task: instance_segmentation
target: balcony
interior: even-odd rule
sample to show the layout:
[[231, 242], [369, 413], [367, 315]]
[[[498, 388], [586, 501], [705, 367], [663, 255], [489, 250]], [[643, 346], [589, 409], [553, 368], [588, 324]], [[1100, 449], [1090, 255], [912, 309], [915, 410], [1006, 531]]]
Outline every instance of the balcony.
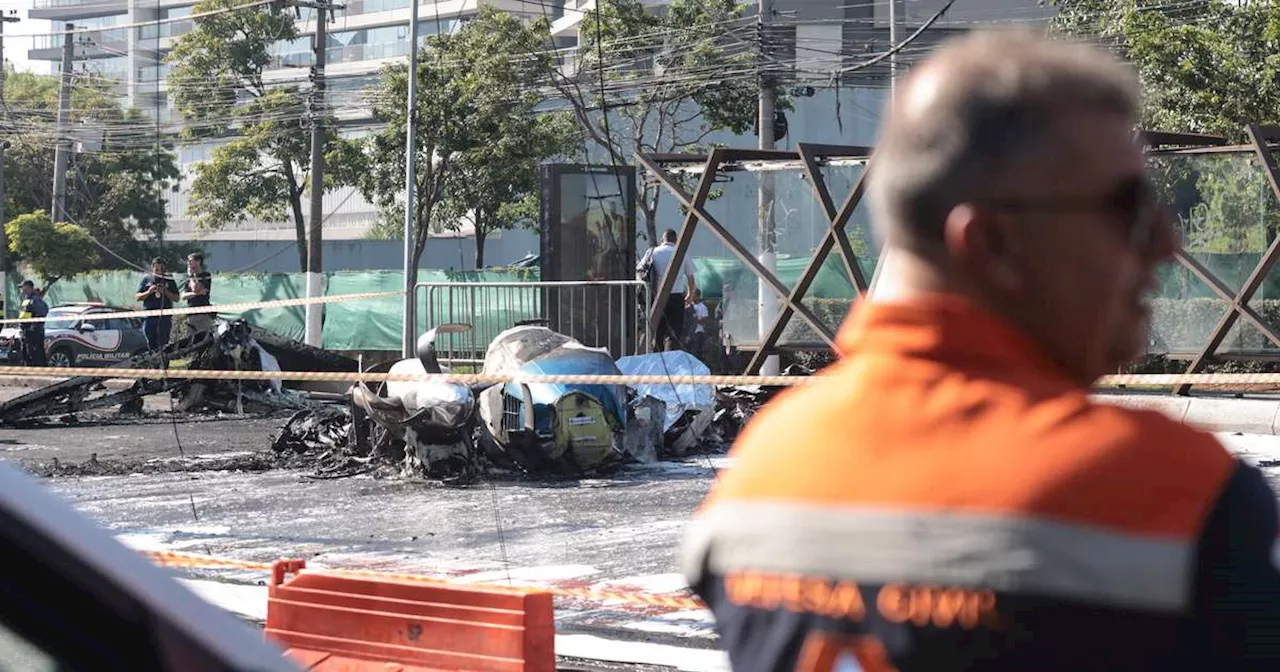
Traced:
[[59, 21], [107, 16], [128, 13], [128, 0], [33, 0], [33, 7], [29, 12], [29, 18]]

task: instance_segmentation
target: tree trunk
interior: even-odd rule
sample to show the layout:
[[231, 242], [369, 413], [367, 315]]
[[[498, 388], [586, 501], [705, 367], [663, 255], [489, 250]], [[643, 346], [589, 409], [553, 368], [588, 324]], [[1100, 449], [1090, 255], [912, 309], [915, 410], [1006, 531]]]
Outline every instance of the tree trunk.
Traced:
[[[424, 213], [429, 210], [423, 200], [419, 199], [415, 204], [414, 224], [415, 236], [409, 272], [409, 278], [407, 286], [411, 287], [416, 285], [420, 260], [424, 250], [427, 237], [429, 233], [429, 219], [424, 223]], [[416, 190], [418, 194], [422, 194], [421, 184]]]
[[649, 203], [642, 201], [641, 210], [644, 217], [647, 236], [648, 236], [648, 245], [653, 246], [657, 244], [658, 236], [656, 217], [656, 196], [652, 208]]
[[478, 209], [475, 214], [475, 237], [474, 241], [475, 247], [475, 270], [481, 270], [484, 266], [484, 253], [488, 227], [483, 223], [484, 217]]
[[308, 267], [307, 230], [302, 207], [302, 191], [299, 187], [292, 166], [286, 164], [285, 170], [290, 192], [290, 202], [296, 229], [296, 240], [299, 257], [300, 271], [305, 273]]

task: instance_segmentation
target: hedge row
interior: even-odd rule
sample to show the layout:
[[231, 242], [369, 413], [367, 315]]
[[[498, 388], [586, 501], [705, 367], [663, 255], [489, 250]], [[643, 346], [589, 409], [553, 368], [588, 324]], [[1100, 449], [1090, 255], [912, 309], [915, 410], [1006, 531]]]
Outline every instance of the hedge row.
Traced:
[[[1206, 298], [1179, 299], [1158, 298], [1152, 301], [1152, 323], [1149, 352], [1153, 354], [1198, 352], [1229, 308], [1226, 300]], [[1243, 319], [1238, 319], [1220, 346], [1218, 352], [1272, 350], [1278, 349], [1253, 324]], [[1257, 299], [1249, 304], [1267, 324], [1280, 328], [1280, 299]]]

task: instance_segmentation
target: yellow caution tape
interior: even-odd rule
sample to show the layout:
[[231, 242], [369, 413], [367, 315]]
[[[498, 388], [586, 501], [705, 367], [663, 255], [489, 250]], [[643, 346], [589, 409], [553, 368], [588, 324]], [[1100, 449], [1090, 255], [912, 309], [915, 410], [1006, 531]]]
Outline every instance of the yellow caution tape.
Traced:
[[[322, 304], [403, 296], [406, 290], [395, 291], [330, 295], [308, 298], [304, 297], [253, 302], [245, 302], [195, 307], [143, 310], [129, 310], [76, 316], [77, 320], [94, 321], [119, 318], [135, 318], [210, 313], [240, 313], [263, 309]], [[66, 315], [50, 317], [6, 319], [0, 320], [0, 324], [17, 324], [34, 323], [68, 319]]]
[[[808, 376], [681, 375], [521, 374], [398, 374], [351, 371], [344, 372], [221, 370], [187, 369], [125, 369], [94, 367], [50, 367], [0, 366], [0, 376], [19, 378], [94, 377], [109, 379], [216, 380], [274, 380], [336, 382], [428, 382], [479, 385], [506, 383], [600, 385], [631, 385], [650, 384], [787, 387], [807, 384], [822, 379], [822, 375]], [[1104, 376], [1095, 383], [1098, 388], [1129, 385], [1174, 386], [1185, 384], [1204, 385], [1235, 385], [1280, 384], [1280, 373], [1232, 374], [1141, 374]]]
[[111, 379], [276, 380], [360, 382], [431, 382], [475, 385], [504, 383], [606, 385], [649, 384], [687, 384], [780, 386], [801, 384], [815, 378], [797, 376], [637, 375], [560, 374], [554, 375], [528, 374], [511, 375], [485, 374], [403, 374], [360, 372], [326, 372], [180, 369], [117, 369], [86, 367], [46, 367], [0, 366], [0, 376], [19, 377], [95, 377]]

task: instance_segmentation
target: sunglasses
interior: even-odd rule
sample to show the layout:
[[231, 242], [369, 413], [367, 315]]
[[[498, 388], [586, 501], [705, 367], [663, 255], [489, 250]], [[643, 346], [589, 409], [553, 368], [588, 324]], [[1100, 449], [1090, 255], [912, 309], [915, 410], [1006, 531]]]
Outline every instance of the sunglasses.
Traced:
[[1024, 197], [976, 199], [976, 203], [1002, 210], [1029, 213], [1103, 213], [1111, 216], [1121, 223], [1122, 232], [1135, 249], [1146, 250], [1151, 247], [1156, 227], [1160, 220], [1165, 206], [1155, 187], [1146, 176], [1135, 176], [1121, 179], [1115, 186], [1096, 196]]

